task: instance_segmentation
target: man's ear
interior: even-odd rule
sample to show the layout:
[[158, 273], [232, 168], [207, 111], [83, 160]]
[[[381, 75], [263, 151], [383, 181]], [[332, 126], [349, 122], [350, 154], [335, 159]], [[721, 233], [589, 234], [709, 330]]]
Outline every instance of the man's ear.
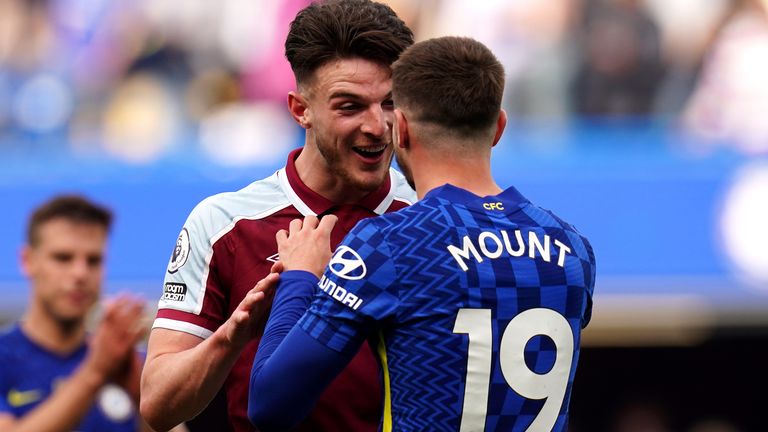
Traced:
[[307, 102], [306, 97], [299, 92], [292, 91], [288, 93], [288, 98], [287, 100], [289, 112], [294, 119], [302, 128], [307, 129], [311, 127], [311, 119], [309, 106]]
[[502, 135], [507, 123], [507, 116], [505, 110], [501, 109], [497, 121], [496, 127], [496, 131], [492, 146], [495, 146], [499, 141]]
[[409, 148], [410, 146], [408, 126], [408, 122], [403, 112], [398, 109], [394, 109], [395, 116], [395, 120], [394, 137], [393, 144], [401, 148]]
[[29, 278], [33, 270], [33, 262], [32, 251], [30, 246], [25, 244], [19, 252], [19, 263], [20, 269], [25, 276]]

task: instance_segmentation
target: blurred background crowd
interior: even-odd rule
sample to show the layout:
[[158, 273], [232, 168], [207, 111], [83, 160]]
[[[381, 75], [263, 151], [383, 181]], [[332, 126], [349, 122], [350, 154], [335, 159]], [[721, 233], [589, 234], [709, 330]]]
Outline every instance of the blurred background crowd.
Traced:
[[[283, 99], [294, 83], [282, 49], [287, 24], [307, 0], [280, 0], [256, 3], [242, 0], [139, 0], [131, 2], [100, 0], [1, 0], [0, 5], [0, 142], [4, 151], [29, 150], [104, 153], [129, 162], [147, 163], [177, 152], [199, 152], [221, 164], [247, 164], [284, 154], [285, 146], [298, 141], [299, 130], [288, 120]], [[463, 0], [389, 1], [421, 39], [448, 34], [472, 35], [486, 43], [499, 55], [507, 70], [506, 110], [520, 120], [567, 122], [584, 116], [620, 119], [651, 118], [670, 122], [699, 139], [699, 145], [731, 145], [748, 154], [768, 153], [768, 123], [762, 120], [768, 108], [768, 4], [762, 0], [530, 0], [472, 2]]]
[[[595, 319], [586, 334], [572, 410], [574, 432], [746, 432], [764, 430], [756, 408], [766, 401], [764, 365], [768, 342], [768, 123], [768, 0], [389, 0], [390, 4], [414, 31], [417, 40], [444, 35], [468, 35], [486, 43], [499, 57], [507, 72], [505, 106], [511, 122], [494, 158], [501, 183], [512, 184], [541, 204], [557, 210], [593, 240], [598, 260]], [[284, 99], [295, 83], [282, 51], [288, 23], [309, 0], [133, 0], [0, 0], [0, 194], [4, 208], [0, 218], [0, 323], [12, 319], [26, 293], [15, 260], [28, 210], [56, 191], [85, 192], [114, 207], [119, 217], [107, 275], [111, 291], [126, 288], [146, 293], [151, 302], [157, 297], [168, 255], [186, 215], [196, 202], [212, 193], [238, 188], [279, 168], [289, 150], [303, 143], [303, 131], [289, 118]]]

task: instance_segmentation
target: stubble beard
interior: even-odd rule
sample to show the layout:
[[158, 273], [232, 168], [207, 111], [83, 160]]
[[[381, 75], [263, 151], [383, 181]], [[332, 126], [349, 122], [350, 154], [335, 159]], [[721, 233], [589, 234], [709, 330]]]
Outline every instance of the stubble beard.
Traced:
[[63, 335], [69, 335], [78, 330], [85, 320], [85, 316], [72, 317], [66, 316], [58, 312], [56, 307], [51, 301], [44, 300], [42, 305], [45, 312], [57, 326]]
[[[328, 168], [334, 176], [340, 179], [348, 187], [356, 191], [360, 191], [368, 194], [378, 189], [385, 180], [389, 170], [383, 170], [382, 174], [380, 179], [373, 181], [363, 181], [357, 178], [352, 174], [352, 170], [345, 166], [343, 162], [339, 156], [339, 152], [335, 151], [332, 147], [326, 147], [319, 138], [316, 141], [316, 146], [320, 154], [325, 161]], [[391, 163], [391, 153], [390, 158], [386, 164], [388, 167]]]

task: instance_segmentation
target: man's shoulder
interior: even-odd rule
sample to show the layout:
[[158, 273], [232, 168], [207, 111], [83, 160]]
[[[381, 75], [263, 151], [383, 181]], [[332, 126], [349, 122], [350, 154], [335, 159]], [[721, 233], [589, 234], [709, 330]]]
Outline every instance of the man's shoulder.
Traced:
[[18, 356], [22, 351], [26, 352], [29, 345], [29, 342], [20, 330], [19, 326], [17, 323], [8, 327], [0, 328], [0, 360], [12, 356]]
[[23, 336], [20, 331], [18, 322], [8, 326], [0, 327], [0, 342], [4, 342], [0, 346], [1, 347], [5, 345], [5, 342], [16, 342], [19, 338]]
[[553, 211], [529, 202], [524, 205], [522, 209], [526, 216], [533, 220], [537, 224], [544, 228], [554, 228], [573, 233], [585, 239], [587, 238], [572, 224], [560, 217]]
[[545, 230], [553, 230], [568, 239], [567, 242], [577, 255], [582, 259], [589, 262], [593, 265], [595, 260], [594, 253], [591, 243], [585, 234], [581, 232], [572, 224], [566, 221], [550, 210], [528, 202], [522, 209], [525, 215], [536, 225]]
[[195, 225], [212, 234], [231, 224], [243, 219], [263, 219], [291, 205], [289, 200], [280, 183], [277, 172], [266, 178], [258, 180], [237, 191], [224, 192], [207, 197], [195, 206], [188, 218], [186, 225]]

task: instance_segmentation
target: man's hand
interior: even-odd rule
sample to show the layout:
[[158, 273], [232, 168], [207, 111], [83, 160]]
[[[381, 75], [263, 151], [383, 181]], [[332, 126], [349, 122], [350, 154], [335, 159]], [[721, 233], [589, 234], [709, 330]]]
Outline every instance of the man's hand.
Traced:
[[235, 346], [243, 346], [256, 336], [261, 327], [259, 324], [263, 321], [263, 311], [264, 313], [263, 301], [269, 291], [276, 287], [279, 279], [279, 274], [274, 272], [269, 274], [258, 282], [246, 295], [224, 325], [226, 338]]
[[303, 221], [298, 219], [291, 221], [288, 232], [281, 230], [277, 232], [276, 237], [278, 245], [279, 260], [283, 266], [284, 270], [303, 270], [311, 272], [319, 278], [330, 260], [332, 253], [330, 246], [330, 240], [331, 232], [337, 220], [336, 215], [326, 215], [320, 220], [314, 216], [306, 216]]
[[126, 365], [134, 359], [134, 348], [138, 341], [145, 335], [148, 330], [143, 320], [144, 301], [133, 296], [123, 295], [106, 304], [103, 315], [89, 342], [88, 355], [83, 363], [105, 381], [115, 378], [118, 373], [125, 370]]

